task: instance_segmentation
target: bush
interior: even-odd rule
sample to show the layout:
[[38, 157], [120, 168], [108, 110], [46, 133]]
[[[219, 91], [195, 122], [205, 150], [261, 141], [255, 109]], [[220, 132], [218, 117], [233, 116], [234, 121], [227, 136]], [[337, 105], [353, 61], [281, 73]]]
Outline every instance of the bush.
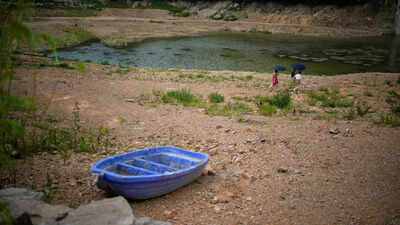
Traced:
[[399, 94], [393, 90], [389, 92], [389, 96], [387, 97], [385, 101], [391, 106], [391, 110], [394, 115], [399, 116], [400, 116], [400, 94]]
[[329, 107], [333, 108], [338, 107], [351, 107], [355, 104], [354, 103], [353, 101], [348, 99], [344, 96], [339, 93], [341, 92], [337, 89], [333, 89], [321, 88], [317, 91], [312, 90], [307, 93], [308, 97], [308, 100], [307, 100], [310, 105], [314, 104], [314, 106], [317, 101], [320, 101], [322, 107]]
[[209, 98], [210, 102], [215, 103], [219, 103], [224, 102], [224, 96], [216, 92], [215, 93], [211, 93], [209, 96]]
[[362, 117], [367, 114], [371, 112], [370, 110], [371, 108], [370, 106], [366, 105], [364, 109], [363, 106], [359, 104], [358, 104], [356, 108], [357, 108], [357, 114], [361, 117]]

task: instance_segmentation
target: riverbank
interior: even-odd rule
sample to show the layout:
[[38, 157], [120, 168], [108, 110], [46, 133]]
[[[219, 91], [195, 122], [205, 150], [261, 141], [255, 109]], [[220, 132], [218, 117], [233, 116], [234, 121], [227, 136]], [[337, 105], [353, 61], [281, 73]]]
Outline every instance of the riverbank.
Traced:
[[121, 47], [126, 46], [130, 43], [140, 42], [147, 39], [171, 37], [200, 35], [205, 33], [227, 31], [233, 32], [270, 33], [276, 33], [300, 35], [343, 37], [378, 36], [390, 31], [384, 29], [378, 30], [374, 27], [362, 26], [357, 28], [352, 26], [330, 26], [314, 24], [294, 22], [290, 20], [274, 21], [266, 19], [269, 14], [259, 14], [235, 21], [214, 20], [206, 17], [195, 16], [185, 17], [179, 17], [171, 15], [166, 10], [146, 9], [122, 9], [110, 8], [99, 12], [97, 16], [89, 17], [35, 17], [28, 25], [33, 31], [48, 33], [60, 39], [59, 47], [64, 47], [78, 44], [90, 38], [99, 38], [105, 45], [116, 47]]
[[[52, 181], [51, 188], [52, 202], [76, 207], [81, 204], [107, 197], [104, 192], [95, 187], [91, 180], [90, 165], [97, 160], [106, 156], [146, 147], [164, 145], [174, 145], [211, 155], [210, 165], [216, 176], [204, 176], [195, 182], [170, 194], [151, 200], [130, 202], [136, 217], [146, 216], [178, 224], [312, 224], [317, 220], [321, 224], [382, 224], [399, 214], [399, 161], [399, 128], [384, 124], [381, 118], [391, 113], [391, 105], [384, 100], [391, 96], [390, 91], [400, 92], [400, 74], [375, 73], [342, 75], [327, 77], [304, 75], [302, 90], [291, 94], [292, 107], [277, 110], [269, 114], [263, 114], [255, 100], [256, 96], [272, 96], [289, 87], [289, 74], [279, 75], [279, 89], [269, 92], [267, 87], [271, 81], [271, 74], [250, 72], [186, 70], [119, 67], [79, 62], [61, 61], [70, 67], [49, 66], [54, 63], [51, 59], [36, 57], [25, 57], [23, 66], [18, 67], [14, 93], [19, 95], [36, 96], [40, 104], [62, 124], [74, 124], [73, 116], [78, 102], [81, 126], [86, 127], [105, 127], [111, 130], [117, 145], [107, 151], [94, 154], [74, 153], [66, 158], [61, 154], [42, 153], [16, 163], [16, 186], [33, 188], [37, 190], [48, 190], [48, 179]], [[169, 91], [177, 91], [186, 89], [199, 98], [201, 103], [187, 107], [165, 102], [158, 97]], [[328, 105], [309, 96], [311, 90], [318, 94], [325, 92], [337, 94], [338, 98], [353, 103]], [[208, 96], [216, 91], [224, 97], [224, 101], [213, 106]], [[3, 181], [2, 186], [12, 185]], [[3, 179], [10, 176], [2, 173]], [[33, 80], [32, 74], [38, 75]]]

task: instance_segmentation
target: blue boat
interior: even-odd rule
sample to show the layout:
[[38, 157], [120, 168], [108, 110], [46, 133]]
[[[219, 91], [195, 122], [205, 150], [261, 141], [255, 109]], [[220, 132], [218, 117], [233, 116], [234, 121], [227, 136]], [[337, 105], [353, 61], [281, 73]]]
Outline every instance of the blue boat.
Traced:
[[131, 152], [110, 157], [98, 161], [92, 165], [91, 169], [93, 174], [97, 175], [97, 186], [106, 191], [116, 193], [130, 199], [144, 199], [156, 197], [170, 192], [193, 181], [201, 175], [202, 170], [208, 162], [209, 158], [207, 154], [191, 151], [171, 146], [156, 147], [138, 150]]

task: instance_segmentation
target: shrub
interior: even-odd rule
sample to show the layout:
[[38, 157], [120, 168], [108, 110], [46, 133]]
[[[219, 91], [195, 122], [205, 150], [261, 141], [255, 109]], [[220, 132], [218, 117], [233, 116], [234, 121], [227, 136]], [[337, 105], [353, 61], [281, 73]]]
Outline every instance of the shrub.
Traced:
[[307, 93], [308, 97], [309, 101], [308, 99], [309, 105], [311, 103], [315, 105], [316, 101], [320, 101], [322, 107], [329, 107], [333, 108], [338, 107], [351, 107], [355, 104], [354, 103], [353, 101], [348, 99], [344, 96], [340, 95], [340, 91], [338, 89], [334, 89], [320, 88], [318, 92], [313, 90], [312, 90]]
[[258, 110], [259, 114], [269, 116], [273, 115], [277, 111], [275, 106], [273, 106], [269, 104], [263, 104], [258, 106]]
[[389, 96], [384, 100], [391, 106], [391, 110], [394, 115], [399, 116], [400, 116], [400, 94], [399, 94], [393, 90], [389, 92]]
[[209, 96], [209, 98], [210, 102], [215, 103], [219, 103], [224, 102], [224, 96], [216, 92], [215, 93], [211, 93]]

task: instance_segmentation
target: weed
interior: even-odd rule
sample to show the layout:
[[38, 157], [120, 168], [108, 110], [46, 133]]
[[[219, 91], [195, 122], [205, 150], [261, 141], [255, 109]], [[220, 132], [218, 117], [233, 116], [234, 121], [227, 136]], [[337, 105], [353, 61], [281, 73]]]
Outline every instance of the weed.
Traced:
[[152, 20], [148, 21], [151, 23], [157, 23], [161, 24], [166, 23], [164, 21]]
[[399, 76], [396, 83], [399, 85], [400, 85], [400, 78]]
[[299, 110], [299, 113], [302, 114], [310, 114], [319, 113], [317, 111], [313, 110]]
[[373, 95], [370, 91], [366, 90], [363, 92], [363, 95], [369, 97], [373, 97]]
[[76, 64], [76, 68], [81, 72], [86, 72], [86, 68], [84, 63], [83, 62], [79, 62]]
[[353, 108], [351, 108], [344, 116], [345, 119], [350, 120], [354, 120], [355, 118], [355, 112]]
[[209, 96], [209, 99], [211, 103], [219, 103], [224, 102], [224, 96], [216, 92], [215, 92], [213, 94], [212, 92]]
[[13, 225], [17, 224], [17, 220], [13, 217], [11, 215], [6, 206], [6, 205], [1, 202], [0, 203], [0, 221], [2, 221], [2, 224], [7, 225]]
[[200, 101], [199, 100], [199, 99], [194, 96], [189, 89], [180, 89], [182, 90], [173, 91], [169, 91], [162, 96], [161, 99], [164, 103], [179, 103], [185, 106], [191, 106]]
[[385, 80], [384, 83], [385, 84], [389, 86], [390, 87], [392, 87], [393, 86], [392, 81], [389, 80]]
[[203, 74], [198, 74], [196, 77], [196, 78], [201, 79], [205, 78], [205, 75]]
[[252, 99], [246, 96], [245, 97], [239, 96], [233, 96], [232, 99], [236, 101], [239, 101], [252, 102]]
[[389, 92], [389, 96], [384, 100], [391, 106], [391, 112], [395, 115], [399, 117], [400, 117], [400, 94], [399, 94], [393, 90]]
[[357, 114], [361, 117], [365, 116], [367, 114], [372, 112], [370, 111], [371, 107], [369, 106], [364, 104], [365, 106], [364, 108], [363, 105], [359, 104], [358, 104], [356, 108], [357, 110]]
[[106, 65], [110, 65], [109, 61], [105, 60], [103, 61], [99, 64]]
[[382, 115], [380, 118], [380, 123], [387, 125], [391, 125], [392, 127], [396, 127], [400, 126], [400, 121], [399, 117], [397, 117], [393, 115]]
[[267, 116], [270, 116], [276, 113], [277, 110], [275, 106], [268, 104], [263, 104], [258, 106], [258, 110], [259, 114]]
[[252, 108], [249, 106], [245, 104], [237, 103], [233, 103], [235, 104], [228, 103], [228, 104], [221, 106], [222, 105], [213, 104], [210, 106], [206, 108], [206, 114], [211, 115], [215, 115], [232, 117], [232, 115], [237, 114], [237, 115], [246, 114], [252, 111]]
[[181, 12], [177, 12], [173, 14], [176, 16], [182, 17], [186, 17], [190, 16], [190, 13], [185, 11]]
[[338, 89], [334, 89], [320, 88], [318, 92], [313, 90], [308, 91], [307, 94], [308, 98], [307, 102], [311, 105], [316, 104], [316, 102], [320, 101], [322, 107], [329, 107], [333, 108], [338, 107], [351, 107], [355, 104], [354, 103], [353, 101], [346, 98], [346, 96], [341, 95], [339, 90]]

